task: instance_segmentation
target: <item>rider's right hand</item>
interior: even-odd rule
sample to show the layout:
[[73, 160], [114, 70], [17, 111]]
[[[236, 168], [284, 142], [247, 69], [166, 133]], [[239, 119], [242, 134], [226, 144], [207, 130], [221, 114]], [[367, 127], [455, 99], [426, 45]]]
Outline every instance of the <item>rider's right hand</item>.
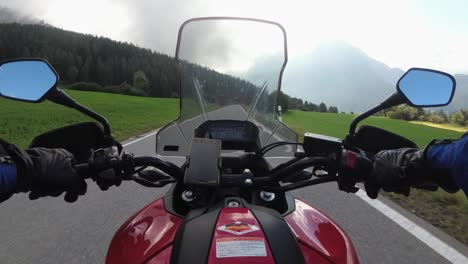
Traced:
[[389, 192], [399, 193], [408, 196], [410, 191], [410, 183], [405, 169], [419, 154], [417, 149], [411, 149], [386, 150], [378, 152], [374, 157], [372, 161], [372, 169], [370, 175], [365, 180], [365, 188], [368, 196], [373, 199], [377, 198], [379, 190], [382, 189]]
[[440, 187], [449, 192], [457, 192], [459, 188], [454, 181], [450, 169], [434, 168], [429, 160], [426, 160], [425, 151], [414, 148], [405, 148], [401, 149], [380, 151], [374, 157], [372, 161], [372, 170], [365, 180], [365, 187], [368, 196], [373, 199], [377, 198], [379, 190], [383, 189], [384, 191], [402, 194], [408, 196], [410, 192], [410, 187], [414, 187], [431, 190], [435, 190]]

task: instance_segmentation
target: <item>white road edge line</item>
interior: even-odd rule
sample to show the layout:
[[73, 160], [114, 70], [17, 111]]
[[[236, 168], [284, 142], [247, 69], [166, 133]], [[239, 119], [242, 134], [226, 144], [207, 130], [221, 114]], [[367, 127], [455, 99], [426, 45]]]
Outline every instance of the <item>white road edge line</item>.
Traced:
[[413, 222], [387, 205], [380, 201], [376, 199], [374, 200], [369, 198], [364, 190], [360, 190], [355, 194], [363, 200], [386, 216], [391, 220], [397, 224], [438, 253], [452, 263], [460, 264], [464, 264], [468, 263], [468, 258], [455, 249], [450, 246], [429, 232]]
[[144, 136], [140, 138], [138, 138], [130, 142], [128, 142], [122, 145], [124, 147], [126, 147], [132, 144], [144, 139], [154, 135], [159, 131], [155, 131], [151, 133]]
[[[468, 258], [432, 234], [382, 202], [376, 199], [370, 199], [365, 192], [360, 189], [356, 194], [357, 196], [380, 212], [421, 241], [452, 263], [459, 264], [464, 264], [468, 263]], [[158, 132], [156, 131], [122, 145], [126, 147], [132, 144], [154, 135]]]

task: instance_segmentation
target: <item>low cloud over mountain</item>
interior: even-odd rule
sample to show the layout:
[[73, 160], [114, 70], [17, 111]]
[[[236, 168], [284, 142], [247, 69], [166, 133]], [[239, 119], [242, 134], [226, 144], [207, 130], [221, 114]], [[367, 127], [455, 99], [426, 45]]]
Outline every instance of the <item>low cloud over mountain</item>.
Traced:
[[31, 17], [25, 15], [15, 10], [8, 8], [0, 6], [0, 23], [10, 23], [31, 24], [45, 24], [45, 22], [41, 20]]
[[[316, 103], [324, 102], [328, 105], [336, 105], [340, 111], [353, 112], [362, 112], [376, 105], [396, 90], [396, 84], [399, 78], [403, 75], [404, 71], [397, 68], [392, 68], [370, 57], [360, 50], [344, 42], [333, 42], [320, 45], [310, 53], [299, 58], [294, 58], [290, 60], [284, 74], [283, 91], [291, 95]], [[457, 90], [452, 104], [446, 110], [455, 110], [468, 107], [468, 75], [455, 75], [457, 82]]]

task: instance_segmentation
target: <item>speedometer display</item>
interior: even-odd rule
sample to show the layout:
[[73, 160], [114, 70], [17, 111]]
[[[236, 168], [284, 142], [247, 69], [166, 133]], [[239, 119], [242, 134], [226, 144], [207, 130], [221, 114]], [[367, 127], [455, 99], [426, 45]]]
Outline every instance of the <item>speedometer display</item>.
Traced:
[[211, 137], [213, 138], [220, 139], [241, 140], [245, 138], [249, 135], [248, 134], [244, 126], [216, 126], [211, 128], [209, 132]]
[[207, 121], [198, 127], [195, 132], [195, 136], [200, 138], [204, 138], [217, 139], [221, 140], [223, 144], [223, 149], [235, 149], [254, 150], [258, 148], [258, 137], [259, 133], [258, 129], [255, 125], [248, 121], [222, 120], [215, 121]]

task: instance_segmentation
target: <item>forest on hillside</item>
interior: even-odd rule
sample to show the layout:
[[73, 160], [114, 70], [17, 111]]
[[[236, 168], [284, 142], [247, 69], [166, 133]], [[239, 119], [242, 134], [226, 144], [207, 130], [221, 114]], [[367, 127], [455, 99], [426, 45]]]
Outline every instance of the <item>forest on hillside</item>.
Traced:
[[[10, 23], [11, 24], [0, 24], [0, 60], [23, 57], [38, 57], [47, 59], [57, 71], [61, 79], [61, 86], [71, 89], [108, 92], [142, 96], [161, 97], [179, 97], [179, 88], [176, 64], [173, 57], [127, 43], [114, 41], [108, 38], [100, 37], [63, 30], [47, 25]], [[244, 87], [245, 98], [250, 98], [256, 87], [252, 84], [238, 78], [216, 72], [197, 65], [191, 65], [191, 70], [195, 69], [210, 83], [217, 88], [217, 92], [226, 98], [220, 100], [229, 100], [233, 87]], [[327, 107], [325, 103], [315, 104], [280, 93], [280, 102], [283, 109], [300, 109], [305, 111], [338, 112], [336, 107]], [[277, 97], [273, 93], [271, 97]]]

